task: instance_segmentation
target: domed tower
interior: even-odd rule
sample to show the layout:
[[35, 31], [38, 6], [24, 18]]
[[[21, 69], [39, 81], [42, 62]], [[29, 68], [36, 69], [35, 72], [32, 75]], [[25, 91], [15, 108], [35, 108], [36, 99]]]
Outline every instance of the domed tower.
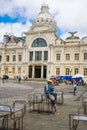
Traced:
[[29, 78], [36, 79], [36, 78], [43, 79], [47, 79], [52, 75], [50, 74], [55, 72], [53, 71], [52, 71], [54, 66], [53, 62], [54, 58], [53, 53], [54, 55], [54, 47], [56, 39], [58, 38], [56, 34], [57, 30], [57, 26], [55, 21], [51, 15], [49, 11], [49, 9], [48, 5], [44, 4], [41, 6], [41, 10], [40, 12], [36, 18], [33, 22], [31, 27], [30, 30], [25, 33], [26, 35], [26, 44], [28, 47], [28, 56], [30, 56], [26, 59], [29, 59], [28, 64], [28, 74], [27, 74]]
[[41, 28], [42, 26], [42, 30], [44, 25], [45, 29], [51, 29], [56, 31], [57, 30], [57, 26], [55, 21], [51, 15], [49, 11], [49, 9], [48, 5], [44, 4], [43, 4], [41, 8], [41, 10], [39, 14], [34, 21], [32, 25], [31, 30], [35, 29], [36, 28]]

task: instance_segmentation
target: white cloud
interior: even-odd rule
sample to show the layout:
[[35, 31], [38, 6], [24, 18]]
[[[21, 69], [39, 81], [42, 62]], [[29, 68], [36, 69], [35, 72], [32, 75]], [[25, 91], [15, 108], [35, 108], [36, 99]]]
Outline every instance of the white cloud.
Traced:
[[[79, 36], [83, 37], [83, 36], [87, 35], [87, 28], [86, 30], [87, 24], [87, 5], [87, 0], [45, 0], [45, 4], [46, 2], [49, 6], [50, 10], [49, 10], [52, 15], [55, 19], [57, 23], [58, 26], [63, 33], [61, 36], [61, 37], [65, 38], [68, 34], [68, 32], [73, 31], [77, 31]], [[27, 19], [27, 24], [23, 25], [21, 23], [17, 23], [13, 24], [13, 32], [18, 35], [20, 33], [26, 30], [28, 30], [31, 24], [29, 23], [29, 19], [31, 19], [36, 18], [36, 17], [40, 11], [41, 5], [42, 4], [44, 3], [44, 0], [0, 0], [0, 15], [8, 14], [10, 16], [14, 17], [18, 14], [19, 14]], [[0, 35], [1, 33], [3, 34], [9, 30], [10, 26], [10, 24], [0, 24]]]
[[8, 24], [1, 23], [0, 26], [0, 42], [3, 41], [3, 35], [6, 34], [14, 34], [16, 36], [22, 36], [23, 31], [24, 32], [27, 32], [28, 31], [30, 26], [31, 26], [31, 23], [27, 22], [27, 23], [23, 25], [24, 24], [19, 23], [15, 23], [11, 24], [7, 23]]

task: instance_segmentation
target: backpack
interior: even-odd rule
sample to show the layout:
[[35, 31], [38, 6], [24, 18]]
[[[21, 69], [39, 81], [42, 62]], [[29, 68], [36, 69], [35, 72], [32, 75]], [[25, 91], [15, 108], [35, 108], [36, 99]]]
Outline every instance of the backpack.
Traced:
[[48, 85], [47, 83], [45, 86], [45, 97], [53, 101], [54, 99], [55, 101], [55, 97], [50, 93], [55, 90], [54, 89], [53, 87]]
[[48, 84], [46, 84], [44, 88], [44, 93], [46, 98], [49, 98], [49, 93]]

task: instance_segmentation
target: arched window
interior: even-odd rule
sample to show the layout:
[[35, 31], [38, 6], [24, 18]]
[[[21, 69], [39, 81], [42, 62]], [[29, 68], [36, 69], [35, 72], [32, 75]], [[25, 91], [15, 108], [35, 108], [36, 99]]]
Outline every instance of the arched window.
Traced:
[[46, 41], [45, 40], [41, 38], [38, 38], [34, 40], [32, 44], [32, 47], [46, 47], [47, 45]]

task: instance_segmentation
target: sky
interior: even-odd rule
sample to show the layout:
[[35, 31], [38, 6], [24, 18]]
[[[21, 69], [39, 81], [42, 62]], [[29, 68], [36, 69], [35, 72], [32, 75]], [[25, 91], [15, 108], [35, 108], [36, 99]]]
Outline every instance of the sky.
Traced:
[[55, 20], [57, 24], [58, 28], [57, 32], [60, 38], [65, 39], [70, 35], [68, 32], [72, 32], [77, 31], [77, 34], [74, 35], [81, 37], [80, 38], [87, 36], [87, 0], [0, 0], [0, 42], [4, 41], [3, 40], [3, 35], [6, 34], [12, 34], [16, 36], [22, 36], [23, 32], [27, 32], [30, 28], [32, 24], [32, 21], [36, 18], [40, 11], [41, 6], [43, 3], [48, 4], [49, 8], [49, 12], [50, 12], [52, 16]]

